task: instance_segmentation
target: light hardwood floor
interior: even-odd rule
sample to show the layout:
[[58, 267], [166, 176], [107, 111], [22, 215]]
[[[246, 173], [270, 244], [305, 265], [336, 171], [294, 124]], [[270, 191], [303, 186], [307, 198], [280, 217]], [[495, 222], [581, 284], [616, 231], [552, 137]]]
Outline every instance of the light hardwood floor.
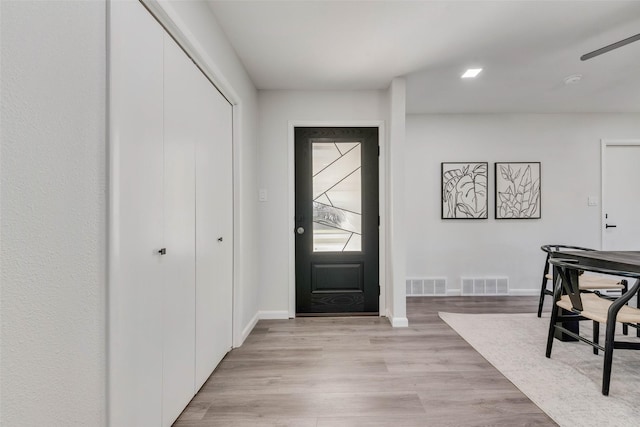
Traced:
[[391, 328], [386, 318], [370, 317], [342, 318], [299, 318], [292, 320], [261, 320], [243, 346], [230, 352], [176, 422], [175, 427], [216, 426], [234, 427], [247, 426], [317, 427], [376, 426], [553, 426], [557, 425], [438, 317], [437, 311], [476, 313], [536, 312], [537, 297], [467, 297], [417, 298], [407, 298], [409, 328]]

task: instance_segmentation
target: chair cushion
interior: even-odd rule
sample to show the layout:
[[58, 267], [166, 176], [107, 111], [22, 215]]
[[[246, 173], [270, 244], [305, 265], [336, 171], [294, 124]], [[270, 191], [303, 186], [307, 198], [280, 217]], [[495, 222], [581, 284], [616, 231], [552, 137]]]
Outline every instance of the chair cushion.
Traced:
[[[579, 313], [584, 317], [602, 323], [606, 323], [608, 314], [608, 310], [613, 301], [599, 297], [595, 294], [587, 293], [580, 293], [583, 306], [583, 311]], [[616, 321], [626, 323], [640, 323], [640, 309], [635, 308], [625, 305], [621, 309], [618, 313]], [[572, 311], [572, 304], [568, 295], [563, 295], [557, 303], [558, 306], [566, 310]]]
[[[612, 289], [623, 289], [624, 287], [620, 282], [620, 281], [616, 279], [588, 274], [584, 274], [579, 277], [579, 289], [584, 290]], [[545, 277], [549, 280], [553, 280], [553, 274], [546, 274]]]
[[579, 289], [583, 290], [604, 289], [623, 289], [624, 287], [619, 280], [607, 277], [584, 274], [579, 277]]

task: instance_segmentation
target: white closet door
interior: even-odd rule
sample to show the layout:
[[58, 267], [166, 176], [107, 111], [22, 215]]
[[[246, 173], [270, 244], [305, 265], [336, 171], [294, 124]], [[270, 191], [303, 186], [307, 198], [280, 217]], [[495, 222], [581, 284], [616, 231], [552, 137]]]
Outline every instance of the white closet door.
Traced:
[[162, 321], [162, 283], [161, 256], [156, 252], [163, 246], [163, 187], [161, 179], [163, 171], [163, 30], [140, 3], [136, 2], [110, 2], [110, 132], [109, 281], [108, 403], [110, 426], [157, 426], [161, 424], [162, 376], [162, 333], [159, 325]]
[[165, 35], [164, 67], [165, 77], [164, 119], [165, 133], [164, 141], [165, 239], [167, 254], [163, 259], [165, 263], [163, 325], [164, 338], [163, 395], [163, 425], [170, 426], [194, 395], [195, 349], [195, 142], [199, 136], [198, 121], [198, 107], [193, 101], [199, 89], [195, 83], [200, 76], [199, 72], [192, 62], [169, 36]]
[[232, 146], [232, 107], [212, 85], [203, 76], [198, 82], [200, 95], [197, 99], [200, 116], [200, 135], [196, 147], [196, 323], [196, 389], [199, 389], [232, 346], [233, 227]]

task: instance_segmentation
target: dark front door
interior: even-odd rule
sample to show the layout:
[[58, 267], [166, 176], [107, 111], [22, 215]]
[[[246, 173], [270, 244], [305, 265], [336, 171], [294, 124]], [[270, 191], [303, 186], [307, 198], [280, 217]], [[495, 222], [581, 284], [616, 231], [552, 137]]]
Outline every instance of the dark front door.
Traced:
[[360, 313], [377, 313], [379, 309], [379, 240], [378, 175], [378, 128], [314, 128], [300, 127], [295, 129], [295, 184], [296, 210], [295, 215], [296, 255], [296, 313], [301, 314]]

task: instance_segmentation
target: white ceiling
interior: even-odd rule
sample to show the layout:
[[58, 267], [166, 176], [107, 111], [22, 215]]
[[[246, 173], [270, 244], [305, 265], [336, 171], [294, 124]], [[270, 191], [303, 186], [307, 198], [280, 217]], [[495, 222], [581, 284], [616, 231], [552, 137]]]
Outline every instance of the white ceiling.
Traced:
[[[640, 41], [584, 62], [578, 60], [581, 55], [640, 32], [640, 1], [542, 1], [443, 1], [328, 1], [237, 1], [208, 0], [212, 9], [258, 89], [340, 90], [386, 89], [393, 77], [404, 76], [407, 80], [407, 113], [510, 112], [640, 112]], [[458, 77], [470, 66], [481, 66], [485, 69], [476, 80], [462, 80]], [[584, 75], [580, 84], [565, 85], [562, 79], [576, 73]]]

